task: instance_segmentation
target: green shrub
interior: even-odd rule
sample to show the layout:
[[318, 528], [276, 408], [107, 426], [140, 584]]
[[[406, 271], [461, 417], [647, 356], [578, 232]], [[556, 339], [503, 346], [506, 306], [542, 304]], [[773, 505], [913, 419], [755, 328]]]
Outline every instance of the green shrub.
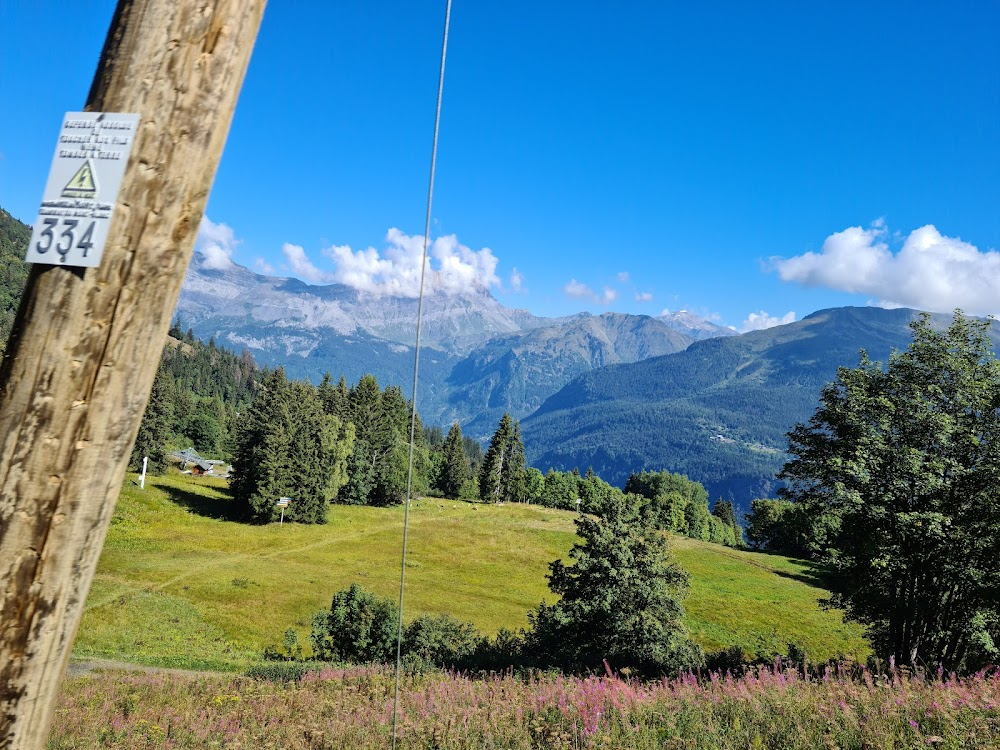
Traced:
[[326, 661], [342, 661], [356, 663], [380, 662], [387, 663], [394, 661], [396, 637], [398, 624], [398, 609], [392, 601], [378, 596], [354, 584], [348, 589], [339, 591], [335, 594], [329, 611], [320, 611], [313, 617], [311, 637], [314, 658]]
[[418, 657], [428, 663], [441, 667], [456, 667], [462, 665], [475, 650], [480, 639], [479, 635], [472, 624], [460, 621], [449, 615], [445, 614], [439, 616], [423, 615], [414, 620], [405, 630], [403, 650], [407, 656]]

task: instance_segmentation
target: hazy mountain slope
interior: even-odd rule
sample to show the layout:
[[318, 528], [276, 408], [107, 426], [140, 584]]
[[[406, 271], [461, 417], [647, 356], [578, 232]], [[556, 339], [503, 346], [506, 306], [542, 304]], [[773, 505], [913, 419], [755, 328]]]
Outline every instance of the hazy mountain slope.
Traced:
[[450, 387], [449, 402], [457, 411], [474, 403], [479, 414], [466, 425], [465, 430], [472, 435], [488, 436], [505, 410], [520, 418], [531, 413], [552, 393], [578, 375], [606, 365], [640, 360], [682, 350], [691, 343], [691, 339], [654, 318], [607, 312], [599, 316], [584, 315], [563, 323], [515, 335], [494, 337], [453, 367], [447, 381]]
[[670, 327], [694, 340], [702, 340], [722, 336], [734, 336], [739, 334], [733, 329], [718, 325], [685, 310], [671, 313], [667, 312], [656, 318]]
[[[660, 318], [612, 313], [596, 316], [585, 313], [559, 318], [544, 318], [503, 306], [486, 291], [463, 295], [429, 295], [424, 302], [419, 408], [428, 425], [461, 421], [468, 433], [481, 438], [489, 437], [504, 410], [519, 418], [532, 413], [545, 399], [577, 375], [608, 364], [631, 362], [683, 349], [695, 338], [677, 329], [697, 331], [698, 337], [713, 329], [730, 332], [689, 315]], [[236, 264], [224, 270], [207, 269], [203, 257], [196, 252], [185, 281], [176, 312], [184, 329], [192, 326], [199, 339], [212, 339], [239, 352], [245, 346], [262, 365], [284, 365], [288, 374], [317, 382], [325, 371], [354, 383], [365, 373], [374, 373], [381, 384], [399, 384], [408, 392], [412, 377], [417, 300], [365, 294], [343, 285], [309, 285], [294, 279], [262, 276]]]
[[[773, 474], [783, 464], [787, 430], [813, 413], [821, 387], [833, 379], [838, 365], [855, 366], [862, 347], [875, 359], [885, 360], [893, 348], [906, 348], [910, 339], [908, 324], [917, 313], [909, 309], [843, 308], [821, 311], [793, 324], [731, 337], [696, 342], [682, 352], [629, 365], [612, 366], [582, 375], [550, 398], [522, 424], [529, 461], [542, 469], [592, 466], [605, 480], [622, 483], [632, 470], [667, 468], [707, 484], [711, 493], [733, 499], [745, 508], [750, 498], [770, 494], [774, 488]], [[945, 326], [951, 316], [935, 316], [935, 320]]]

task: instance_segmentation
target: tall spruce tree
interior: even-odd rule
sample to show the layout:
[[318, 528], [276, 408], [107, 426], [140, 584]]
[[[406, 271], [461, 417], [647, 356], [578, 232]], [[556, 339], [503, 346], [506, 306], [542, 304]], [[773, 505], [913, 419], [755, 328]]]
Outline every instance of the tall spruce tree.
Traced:
[[443, 493], [446, 497], [457, 498], [464, 483], [471, 478], [471, 468], [463, 447], [463, 438], [459, 422], [454, 422], [444, 441], [442, 448], [442, 460], [436, 489]]
[[322, 523], [326, 521], [328, 505], [346, 479], [347, 464], [354, 438], [353, 427], [326, 413], [316, 389], [307, 383], [286, 381], [283, 369], [278, 368], [266, 378], [252, 404], [239, 424], [232, 487], [236, 503], [250, 519], [259, 522], [274, 520], [277, 514], [275, 503], [279, 497], [291, 497], [292, 501], [285, 513], [285, 519], [307, 523]]
[[[388, 505], [400, 503], [405, 499], [408, 459], [409, 429], [409, 409], [399, 386], [387, 386], [380, 397], [378, 417], [378, 425], [372, 445], [379, 451], [380, 459], [376, 466], [376, 481], [372, 505]], [[420, 429], [415, 437], [422, 437]]]
[[[349, 393], [347, 401], [347, 412], [356, 428], [356, 447], [350, 462], [349, 479], [338, 500], [345, 503], [384, 506], [399, 503], [405, 500], [409, 460], [410, 406], [399, 387], [389, 386], [382, 393], [374, 376], [365, 375]], [[425, 492], [429, 487], [430, 461], [424, 439], [423, 430], [417, 417], [414, 438], [413, 482], [412, 489], [414, 494]]]
[[287, 383], [283, 368], [279, 367], [265, 376], [250, 407], [245, 411], [237, 425], [237, 448], [234, 455], [231, 487], [237, 507], [248, 520], [263, 522], [272, 520], [275, 500], [285, 495], [287, 471], [285, 462], [290, 450], [290, 437], [287, 430], [289, 421], [288, 412]]
[[513, 422], [509, 414], [504, 413], [492, 438], [479, 472], [480, 498], [485, 502], [504, 502], [521, 500], [525, 497], [526, 489], [524, 450], [520, 437], [519, 424]]
[[318, 392], [323, 405], [324, 411], [328, 414], [336, 417], [343, 422], [349, 421], [348, 404], [349, 392], [342, 374], [337, 385], [333, 384], [330, 374], [326, 372], [318, 388]]
[[510, 445], [510, 459], [508, 463], [508, 471], [505, 489], [505, 501], [512, 502], [524, 502], [528, 499], [526, 469], [525, 449], [522, 440], [519, 421], [514, 420]]
[[144, 457], [149, 457], [147, 472], [155, 474], [162, 473], [166, 467], [166, 448], [172, 416], [174, 395], [174, 381], [161, 364], [156, 375], [147, 407], [144, 413], [132, 452], [129, 468], [133, 471], [141, 471]]

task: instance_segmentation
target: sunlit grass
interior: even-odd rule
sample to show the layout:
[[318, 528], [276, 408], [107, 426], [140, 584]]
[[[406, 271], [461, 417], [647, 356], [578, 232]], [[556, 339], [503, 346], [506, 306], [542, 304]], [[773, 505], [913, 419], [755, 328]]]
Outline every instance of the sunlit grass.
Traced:
[[[108, 657], [151, 664], [216, 669], [241, 669], [256, 659], [265, 645], [279, 641], [286, 628], [296, 626], [305, 641], [313, 612], [328, 606], [333, 593], [355, 582], [383, 596], [398, 597], [403, 508], [332, 507], [328, 525], [253, 526], [226, 520], [230, 502], [222, 481], [176, 475], [150, 478], [144, 491], [130, 477], [121, 495], [77, 638], [76, 655]], [[549, 561], [565, 556], [575, 540], [573, 513], [523, 505], [492, 506], [427, 498], [415, 501], [411, 508], [405, 603], [407, 619], [423, 613], [449, 613], [488, 633], [527, 625], [527, 611], [545, 598], [552, 599], [545, 580]], [[841, 626], [838, 613], [822, 611], [816, 601], [826, 593], [797, 578], [809, 574], [804, 565], [781, 557], [746, 553], [685, 539], [671, 540], [679, 562], [692, 573], [692, 588], [686, 604], [691, 632], [709, 650], [738, 643], [751, 651], [759, 647], [781, 649], [794, 641], [817, 659], [865, 652], [858, 629]]]

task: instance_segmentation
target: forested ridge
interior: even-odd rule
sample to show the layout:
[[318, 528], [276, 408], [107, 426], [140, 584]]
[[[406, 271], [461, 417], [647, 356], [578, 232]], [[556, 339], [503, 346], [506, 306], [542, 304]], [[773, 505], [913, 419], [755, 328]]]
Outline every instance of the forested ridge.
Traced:
[[[905, 348], [910, 339], [909, 324], [918, 313], [909, 309], [841, 308], [817, 312], [796, 323], [742, 335], [696, 342], [681, 352], [626, 365], [606, 367], [581, 376], [554, 395], [523, 423], [529, 463], [541, 466], [590, 466], [615, 485], [624, 482], [632, 471], [670, 469], [705, 484], [711, 495], [731, 499], [745, 512], [751, 498], [771, 496], [778, 487], [774, 477], [785, 460], [786, 434], [796, 423], [807, 419], [823, 386], [834, 378], [838, 366], [854, 366], [862, 348], [874, 359], [885, 361], [892, 350]], [[939, 329], [947, 325], [949, 316], [935, 315], [930, 319]]]
[[23, 260], [31, 235], [31, 227], [11, 216], [5, 209], [0, 208], [0, 354], [4, 351], [6, 344], [28, 274], [28, 266]]

